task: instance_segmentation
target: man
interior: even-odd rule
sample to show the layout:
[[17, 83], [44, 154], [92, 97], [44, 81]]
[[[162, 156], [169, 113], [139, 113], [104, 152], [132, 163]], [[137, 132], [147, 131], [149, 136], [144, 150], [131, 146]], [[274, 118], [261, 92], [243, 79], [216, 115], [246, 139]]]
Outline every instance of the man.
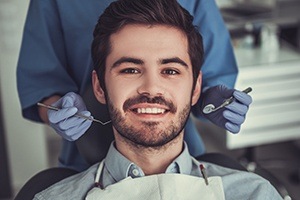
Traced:
[[[280, 199], [279, 195], [269, 182], [254, 174], [225, 168], [209, 163], [200, 163], [191, 157], [183, 140], [184, 133], [183, 129], [190, 113], [191, 107], [198, 101], [201, 91], [201, 83], [202, 75], [200, 71], [203, 56], [202, 39], [199, 33], [192, 24], [193, 17], [174, 0], [158, 0], [154, 1], [142, 0], [120, 0], [111, 4], [100, 17], [95, 29], [92, 50], [94, 65], [93, 78], [93, 86], [95, 95], [98, 101], [108, 105], [115, 138], [104, 161], [91, 167], [86, 171], [66, 179], [56, 184], [36, 195], [34, 199], [144, 199], [246, 199]], [[207, 179], [203, 164], [207, 169]]]
[[[59, 166], [70, 168], [80, 171], [87, 169], [90, 165], [79, 152], [74, 142], [81, 143], [77, 139], [86, 133], [96, 138], [99, 144], [97, 151], [102, 153], [97, 154], [97, 160], [104, 159], [113, 137], [111, 125], [102, 126], [86, 121], [82, 122], [80, 118], [73, 117], [76, 111], [89, 116], [87, 110], [91, 111], [94, 118], [104, 121], [110, 120], [106, 106], [97, 105], [96, 110], [93, 106], [96, 101], [93, 97], [91, 86], [91, 73], [93, 69], [90, 47], [93, 38], [91, 33], [100, 14], [113, 0], [91, 0], [87, 1], [77, 0], [68, 1], [54, 0], [30, 0], [24, 31], [17, 70], [18, 90], [23, 116], [27, 119], [48, 124], [62, 137], [62, 146], [59, 158]], [[203, 77], [201, 98], [193, 110], [194, 116], [201, 120], [207, 120], [233, 133], [239, 132], [241, 126], [244, 121], [247, 110], [239, 109], [239, 104], [231, 104], [231, 106], [207, 115], [202, 113], [203, 105], [219, 103], [215, 100], [223, 101], [226, 96], [232, 94], [238, 71], [230, 40], [230, 36], [217, 6], [214, 0], [178, 0], [179, 4], [190, 12], [194, 17], [194, 23], [204, 37], [205, 61], [202, 68]], [[198, 156], [205, 152], [205, 147], [195, 125], [190, 117], [185, 128], [185, 138], [191, 155]], [[49, 105], [54, 104], [63, 109], [58, 112], [52, 112], [42, 107], [37, 106], [38, 101]], [[107, 133], [94, 136], [92, 128]], [[225, 84], [228, 88], [220, 87]], [[239, 102], [243, 108], [243, 103]], [[70, 112], [65, 112], [68, 108]]]

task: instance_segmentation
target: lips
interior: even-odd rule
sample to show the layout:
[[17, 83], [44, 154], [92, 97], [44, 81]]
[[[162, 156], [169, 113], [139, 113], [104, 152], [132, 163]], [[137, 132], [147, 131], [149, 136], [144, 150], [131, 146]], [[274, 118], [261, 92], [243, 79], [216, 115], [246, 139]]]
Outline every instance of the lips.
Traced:
[[164, 114], [168, 112], [174, 113], [176, 112], [176, 108], [172, 102], [167, 100], [160, 96], [151, 98], [147, 96], [141, 95], [136, 97], [128, 99], [124, 102], [123, 108], [125, 112], [129, 110], [134, 113], [139, 114], [158, 115]]

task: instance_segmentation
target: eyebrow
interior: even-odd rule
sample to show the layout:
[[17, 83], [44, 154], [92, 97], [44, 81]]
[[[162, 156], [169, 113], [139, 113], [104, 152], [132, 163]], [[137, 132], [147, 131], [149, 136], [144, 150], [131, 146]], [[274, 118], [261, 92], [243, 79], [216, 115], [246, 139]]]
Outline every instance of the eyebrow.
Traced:
[[[144, 64], [144, 61], [140, 59], [136, 58], [128, 57], [121, 57], [121, 58], [114, 62], [112, 66], [112, 68], [118, 67], [120, 65], [124, 63], [131, 63], [135, 64], [140, 65]], [[171, 57], [173, 58], [167, 58], [161, 59], [160, 58], [159, 63], [163, 64], [176, 63], [177, 63], [185, 67], [188, 67], [188, 64], [178, 57]]]
[[121, 57], [121, 58], [114, 62], [112, 66], [112, 68], [114, 68], [122, 64], [123, 63], [131, 63], [139, 65], [145, 64], [143, 63], [145, 62], [140, 59], [129, 57]]
[[161, 59], [160, 62], [162, 64], [177, 63], [185, 67], [188, 67], [188, 64], [178, 57], [175, 57], [171, 58]]

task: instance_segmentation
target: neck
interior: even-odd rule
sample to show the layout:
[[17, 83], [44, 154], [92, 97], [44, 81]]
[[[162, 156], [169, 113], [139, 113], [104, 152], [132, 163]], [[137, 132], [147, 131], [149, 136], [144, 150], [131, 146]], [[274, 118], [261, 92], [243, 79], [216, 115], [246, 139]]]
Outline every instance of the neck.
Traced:
[[165, 172], [167, 168], [174, 159], [179, 156], [182, 151], [183, 147], [183, 130], [178, 136], [168, 143], [163, 146], [154, 148], [152, 147], [143, 147], [134, 145], [130, 142], [127, 141], [118, 134], [115, 134], [116, 147], [118, 151], [122, 154], [128, 159], [140, 167], [141, 167], [145, 175], [149, 175], [163, 173]]

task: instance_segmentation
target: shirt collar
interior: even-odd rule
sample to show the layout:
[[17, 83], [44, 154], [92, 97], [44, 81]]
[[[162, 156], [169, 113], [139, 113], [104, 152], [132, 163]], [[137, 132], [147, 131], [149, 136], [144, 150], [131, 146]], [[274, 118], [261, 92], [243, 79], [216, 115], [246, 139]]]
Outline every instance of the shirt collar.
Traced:
[[[129, 176], [135, 175], [135, 177], [140, 176], [144, 176], [144, 174], [142, 170], [139, 166], [136, 165], [125, 157], [116, 149], [113, 142], [110, 146], [109, 150], [105, 159], [105, 167], [114, 180], [117, 182]], [[166, 173], [172, 173], [191, 174], [192, 168], [192, 160], [187, 147], [186, 143], [184, 141], [184, 147], [182, 152], [167, 168]], [[134, 174], [132, 170], [136, 170], [134, 172]], [[139, 175], [136, 175], [138, 171]]]
[[189, 153], [188, 148], [186, 143], [184, 141], [184, 145], [182, 153], [169, 165], [166, 171], [166, 173], [169, 173], [168, 170], [171, 167], [175, 165], [178, 166], [178, 171], [174, 173], [177, 173], [190, 175], [192, 170], [192, 159], [190, 154]]
[[112, 142], [104, 162], [105, 166], [105, 167], [109, 173], [116, 182], [120, 181], [128, 176], [128, 172], [130, 167], [133, 163], [130, 161], [119, 152], [114, 146], [115, 142]]

